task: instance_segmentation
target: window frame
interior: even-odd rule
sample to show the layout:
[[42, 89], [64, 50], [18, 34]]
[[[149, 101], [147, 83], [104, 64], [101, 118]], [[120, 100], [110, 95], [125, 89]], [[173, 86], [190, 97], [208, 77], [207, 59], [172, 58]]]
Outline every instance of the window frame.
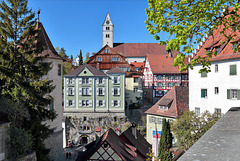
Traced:
[[195, 107], [195, 111], [194, 111], [197, 116], [200, 116], [201, 112], [200, 114], [200, 108], [199, 107]]
[[219, 87], [215, 87], [214, 90], [216, 95], [220, 94], [219, 93]]
[[[229, 75], [232, 76], [236, 76], [237, 74], [237, 64], [232, 64], [230, 65], [229, 66]], [[235, 73], [232, 71], [231, 73], [231, 67], [234, 67], [235, 65]], [[233, 69], [232, 68], [232, 70], [233, 70]]]
[[207, 98], [207, 88], [201, 88], [201, 98]]

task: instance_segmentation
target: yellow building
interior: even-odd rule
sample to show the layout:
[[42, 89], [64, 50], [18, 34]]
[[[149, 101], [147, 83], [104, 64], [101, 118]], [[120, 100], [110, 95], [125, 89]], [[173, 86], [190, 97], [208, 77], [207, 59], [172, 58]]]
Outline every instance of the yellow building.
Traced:
[[126, 80], [125, 87], [125, 95], [126, 107], [141, 107], [142, 103], [142, 92], [143, 94], [142, 85], [142, 78], [141, 73], [137, 72], [126, 72], [125, 82]]
[[[160, 140], [161, 133], [162, 127], [162, 121], [164, 117], [165, 119], [170, 121], [170, 122], [179, 117], [183, 114], [183, 112], [189, 108], [188, 106], [189, 98], [188, 91], [188, 87], [175, 86], [165, 95], [155, 104], [149, 109], [144, 113], [146, 113], [147, 121], [146, 138], [149, 143], [152, 144], [152, 148], [153, 152], [157, 152], [159, 140]], [[175, 143], [176, 139], [173, 139], [173, 143]]]

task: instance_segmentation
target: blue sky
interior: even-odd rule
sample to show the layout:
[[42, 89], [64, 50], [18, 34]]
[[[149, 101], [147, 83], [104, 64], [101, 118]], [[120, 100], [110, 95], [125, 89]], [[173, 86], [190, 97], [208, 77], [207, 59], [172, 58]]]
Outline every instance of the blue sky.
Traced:
[[145, 10], [148, 6], [147, 0], [29, 0], [29, 6], [34, 12], [41, 8], [40, 21], [42, 22], [47, 33], [54, 46], [64, 47], [68, 56], [72, 55], [75, 57], [81, 49], [84, 57], [87, 51], [90, 55], [94, 52], [98, 52], [102, 47], [102, 25], [108, 10], [109, 10], [110, 17], [114, 25], [114, 42], [137, 43], [157, 43], [149, 33], [144, 22], [147, 18]]

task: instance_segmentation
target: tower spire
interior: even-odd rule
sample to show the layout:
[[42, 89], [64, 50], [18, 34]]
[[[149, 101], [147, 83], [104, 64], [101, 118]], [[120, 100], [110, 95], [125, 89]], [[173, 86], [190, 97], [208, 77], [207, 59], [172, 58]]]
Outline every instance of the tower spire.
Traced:
[[114, 26], [110, 18], [109, 11], [110, 10], [107, 10], [107, 14], [104, 21], [103, 26], [102, 24], [103, 30], [103, 48], [106, 44], [109, 45], [112, 49], [113, 45], [113, 28]]

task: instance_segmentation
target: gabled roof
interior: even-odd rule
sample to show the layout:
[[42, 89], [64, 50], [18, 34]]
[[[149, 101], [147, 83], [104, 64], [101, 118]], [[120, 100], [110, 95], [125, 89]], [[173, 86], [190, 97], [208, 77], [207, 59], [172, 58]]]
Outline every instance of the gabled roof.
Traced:
[[[160, 45], [157, 43], [114, 43], [113, 46], [113, 48], [116, 52], [121, 53], [126, 57], [145, 57], [147, 54], [152, 55], [168, 55], [168, 53], [166, 50], [166, 45]], [[180, 52], [178, 51], [172, 51], [172, 53], [174, 57], [178, 54], [180, 54]]]
[[69, 73], [64, 75], [65, 76], [78, 76], [83, 69], [86, 68], [95, 76], [107, 76], [106, 74], [98, 70], [94, 67], [91, 66], [87, 64], [84, 64], [80, 66]]
[[[173, 65], [172, 65], [174, 61], [174, 57], [170, 57], [169, 55], [147, 55], [147, 58], [149, 62], [151, 69], [154, 74], [165, 73], [180, 73], [179, 70], [179, 66], [174, 67]], [[183, 71], [182, 73], [187, 73], [187, 71]], [[185, 61], [187, 61], [187, 58], [185, 58]]]
[[[181, 116], [185, 110], [186, 110], [190, 107], [188, 107], [189, 101], [189, 94], [188, 87], [176, 86], [175, 86], [170, 90], [169, 90], [167, 94], [163, 96], [160, 100], [144, 113], [148, 114], [157, 115], [161, 116], [170, 117], [176, 118]], [[172, 102], [168, 110], [161, 109], [160, 110], [159, 105], [165, 105], [170, 103], [171, 102], [172, 100]]]
[[133, 146], [124, 142], [114, 131], [110, 128], [105, 134], [101, 136], [101, 138], [97, 141], [95, 141], [86, 146], [87, 149], [88, 150], [83, 153], [79, 153], [78, 157], [77, 157], [76, 161], [84, 161], [90, 158], [98, 149], [104, 142], [107, 142], [116, 153], [125, 161], [144, 161], [144, 159], [138, 155], [136, 153], [136, 148]]
[[[136, 131], [136, 135], [137, 137], [134, 136], [132, 132], [133, 129], [134, 131], [134, 129], [132, 126], [130, 127], [121, 134], [120, 137], [121, 138], [126, 142], [137, 148], [137, 152], [144, 157], [146, 158], [150, 157], [146, 154], [149, 153], [149, 148], [151, 147], [151, 143], [150, 145], [146, 140], [140, 133], [137, 129]], [[135, 128], [137, 128], [136, 126]]]
[[116, 66], [114, 67], [110, 70], [105, 73], [109, 74], [122, 74], [126, 73], [117, 66]]
[[[207, 48], [208, 49], [212, 49], [213, 52], [216, 51], [216, 47], [220, 47], [221, 51], [220, 52], [217, 56], [212, 55], [214, 56], [209, 60], [214, 61], [218, 61], [231, 59], [235, 59], [240, 58], [240, 52], [236, 52], [236, 53], [233, 52], [232, 43], [237, 42], [239, 42], [240, 38], [240, 33], [238, 30], [234, 32], [231, 27], [227, 28], [223, 25], [220, 25], [218, 28], [213, 30], [213, 34], [207, 38], [207, 39], [203, 44], [199, 50], [196, 55], [196, 57], [200, 56], [201, 57], [206, 57]], [[224, 33], [225, 34], [228, 36], [230, 36], [234, 39], [233, 40], [227, 41], [227, 38], [222, 34], [220, 34], [221, 30], [222, 32], [224, 28], [226, 29]], [[229, 10], [232, 10], [232, 8], [229, 8]], [[238, 14], [240, 14], [239, 12]]]
[[42, 55], [48, 55], [48, 58], [57, 59], [63, 60], [64, 59], [60, 56], [58, 54], [52, 44], [42, 24], [40, 21], [35, 22], [37, 23], [36, 25], [36, 29], [41, 29], [38, 34], [37, 41], [37, 42], [41, 42], [44, 47], [44, 49], [42, 53]]

